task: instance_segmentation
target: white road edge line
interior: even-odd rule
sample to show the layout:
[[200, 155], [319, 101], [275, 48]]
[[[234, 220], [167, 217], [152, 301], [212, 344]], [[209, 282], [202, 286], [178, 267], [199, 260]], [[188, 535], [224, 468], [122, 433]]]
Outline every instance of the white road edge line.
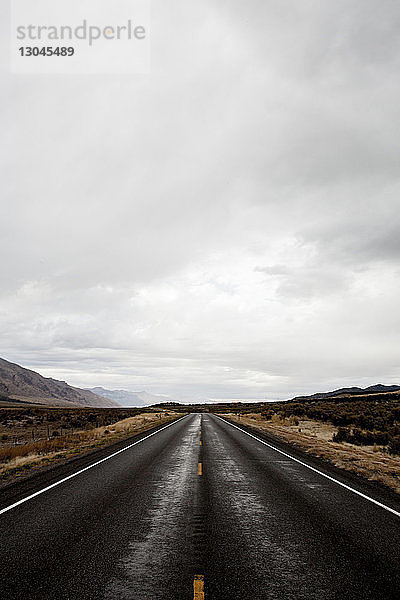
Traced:
[[39, 495], [84, 472], [108, 460], [142, 442], [159, 433], [169, 427], [177, 423], [187, 416], [185, 415], [177, 420], [172, 422], [158, 430], [137, 441], [90, 465], [58, 481], [28, 496], [1, 510], [0, 511], [0, 515], [7, 512], [16, 507]]
[[397, 511], [385, 505], [366, 495], [347, 485], [300, 460], [285, 452], [264, 441], [235, 425], [216, 415], [215, 416], [223, 422], [237, 429], [243, 433], [281, 454], [284, 456], [289, 458], [307, 468], [315, 472], [329, 480], [367, 500], [393, 514], [400, 518], [400, 512]]

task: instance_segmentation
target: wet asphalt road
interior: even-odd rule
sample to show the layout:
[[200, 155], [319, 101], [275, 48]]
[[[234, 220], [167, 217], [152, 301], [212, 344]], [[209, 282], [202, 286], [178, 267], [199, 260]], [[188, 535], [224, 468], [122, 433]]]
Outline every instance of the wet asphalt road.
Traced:
[[[206, 414], [187, 416], [131, 448], [0, 515], [0, 600], [58, 599], [83, 600], [89, 599], [120, 600], [165, 599], [180, 600], [193, 598], [194, 575], [204, 575], [206, 600], [255, 599], [382, 600], [400, 598], [400, 518], [277, 452], [214, 416]], [[361, 483], [333, 473], [345, 482], [370, 496], [375, 494]], [[399, 512], [400, 502], [390, 499], [386, 504]], [[0, 500], [0, 510], [11, 503], [10, 497]], [[46, 486], [38, 479], [29, 492]], [[60, 479], [78, 468], [70, 465]]]

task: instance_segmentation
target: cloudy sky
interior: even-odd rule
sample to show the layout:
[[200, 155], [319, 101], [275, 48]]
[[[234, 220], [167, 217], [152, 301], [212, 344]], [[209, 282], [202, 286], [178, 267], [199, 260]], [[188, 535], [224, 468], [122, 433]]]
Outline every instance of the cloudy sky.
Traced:
[[152, 1], [152, 66], [150, 75], [9, 75], [6, 46], [8, 21], [7, 3], [1, 3], [1, 166], [2, 194], [0, 228], [0, 356], [71, 384], [165, 393], [179, 399], [208, 398], [284, 398], [343, 386], [400, 383], [400, 147], [400, 7], [397, 0], [193, 0]]

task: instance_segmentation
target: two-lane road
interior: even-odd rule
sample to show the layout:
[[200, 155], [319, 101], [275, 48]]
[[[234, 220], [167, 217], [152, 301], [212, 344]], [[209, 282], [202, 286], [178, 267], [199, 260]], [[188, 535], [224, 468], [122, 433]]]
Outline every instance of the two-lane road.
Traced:
[[[206, 600], [253, 599], [378, 599], [400, 599], [399, 552], [400, 502], [392, 500], [383, 507], [373, 503], [371, 493], [342, 476], [336, 481], [330, 470], [323, 470], [330, 478], [302, 463], [310, 461], [297, 461], [216, 416], [206, 414], [187, 416], [149, 436], [142, 434], [141, 441], [97, 464], [67, 479], [80, 469], [72, 467], [59, 484], [5, 511], [14, 502], [0, 502], [0, 600], [58, 599], [83, 600], [202, 599], [204, 592]], [[367, 499], [353, 490], [366, 494]]]

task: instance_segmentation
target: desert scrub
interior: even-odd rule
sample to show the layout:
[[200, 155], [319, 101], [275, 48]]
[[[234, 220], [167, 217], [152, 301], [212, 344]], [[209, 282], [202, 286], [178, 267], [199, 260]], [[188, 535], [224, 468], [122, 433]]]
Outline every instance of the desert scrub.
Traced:
[[148, 413], [146, 418], [135, 416], [115, 422], [112, 427], [101, 427], [52, 437], [23, 444], [9, 445], [0, 448], [0, 478], [3, 479], [23, 473], [49, 462], [55, 462], [90, 451], [100, 447], [106, 446], [152, 427], [173, 420], [177, 415], [170, 413], [167, 417], [163, 411], [158, 413]]
[[246, 424], [279, 438], [329, 462], [338, 467], [355, 473], [367, 479], [378, 482], [400, 493], [400, 456], [390, 453], [384, 448], [378, 448], [373, 445], [367, 446], [353, 444], [346, 441], [338, 442], [333, 440], [334, 434], [338, 432], [330, 422], [313, 421], [306, 419], [299, 419], [298, 426], [289, 424], [289, 419], [276, 418], [267, 421], [260, 413], [256, 415], [248, 415], [239, 417], [234, 414], [227, 414], [228, 417], [239, 424]]

